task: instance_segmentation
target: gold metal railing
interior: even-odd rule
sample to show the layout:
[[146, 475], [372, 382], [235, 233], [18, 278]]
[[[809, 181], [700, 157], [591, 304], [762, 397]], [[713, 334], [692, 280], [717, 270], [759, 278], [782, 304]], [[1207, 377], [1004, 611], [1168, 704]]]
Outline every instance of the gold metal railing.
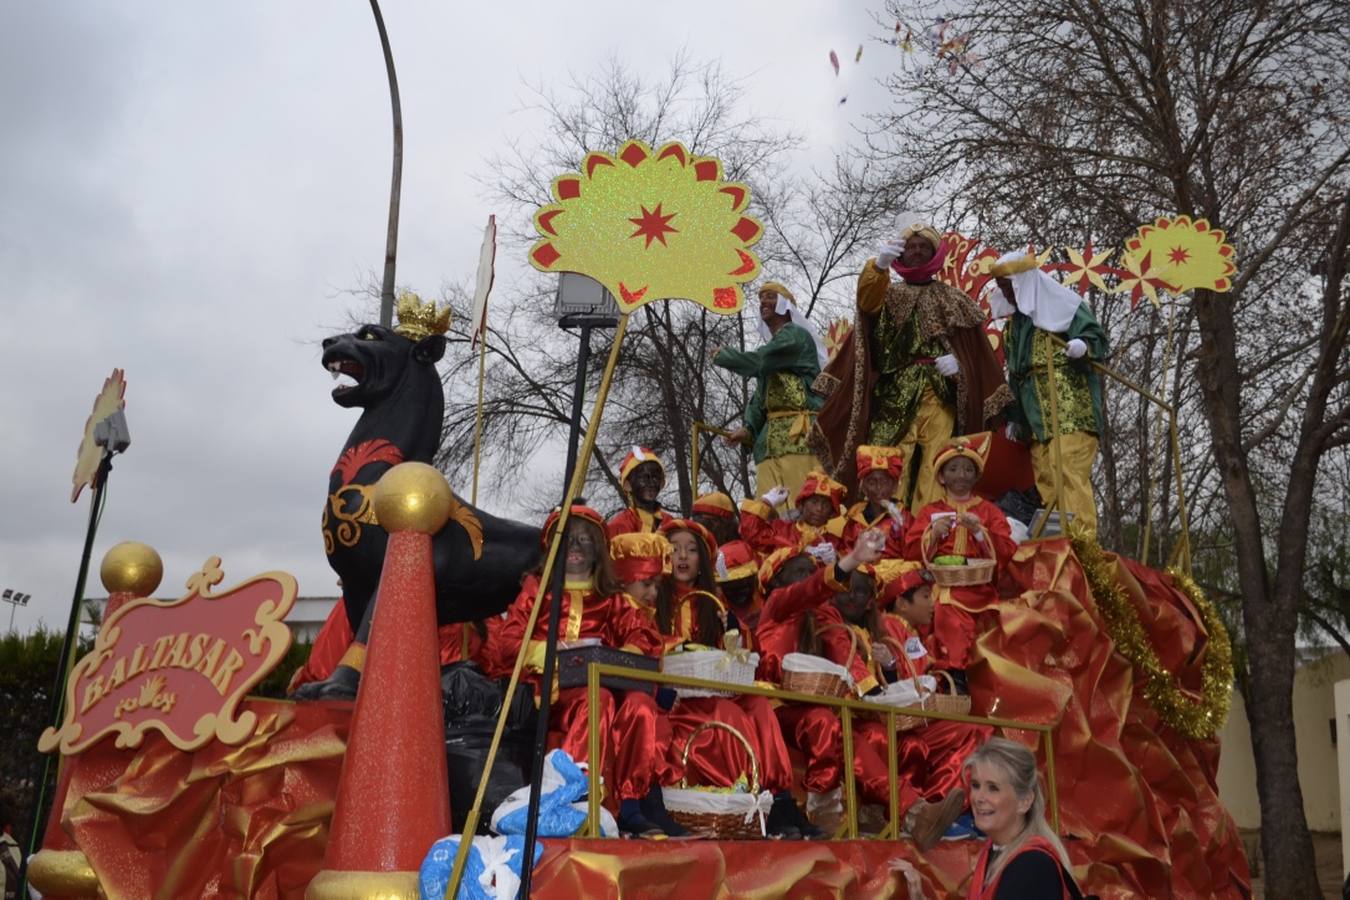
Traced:
[[[901, 834], [896, 747], [896, 717], [901, 715], [948, 721], [990, 725], [996, 728], [1038, 732], [1045, 751], [1045, 779], [1052, 826], [1058, 834], [1060, 822], [1053, 745], [1053, 725], [909, 708], [903, 709], [856, 699], [827, 697], [782, 690], [758, 685], [733, 685], [685, 676], [639, 670], [592, 662], [587, 671], [588, 749], [591, 778], [595, 777], [601, 757], [599, 716], [601, 677], [610, 676], [662, 685], [718, 690], [830, 707], [837, 711], [841, 720], [843, 739], [845, 822], [833, 839], [856, 839], [858, 835], [856, 778], [853, 765], [853, 717], [858, 714], [883, 717], [887, 723], [888, 789], [889, 823], [877, 839], [899, 840]], [[591, 788], [588, 792], [588, 814], [585, 837], [600, 837], [600, 792]]]
[[[1178, 513], [1180, 524], [1180, 537], [1168, 564], [1177, 563], [1186, 573], [1191, 574], [1189, 527], [1175, 407], [1107, 365], [1095, 360], [1089, 360], [1093, 369], [1125, 387], [1157, 406], [1168, 415], [1169, 434], [1178, 498]], [[1059, 506], [1063, 497], [1063, 461], [1058, 441], [1053, 441], [1053, 452], [1056, 499], [1046, 506], [1046, 515], [1032, 537], [1039, 537], [1053, 509]], [[1058, 404], [1054, 378], [1054, 349], [1046, 354], [1045, 371], [1049, 385], [1050, 436], [1059, 436]], [[1152, 499], [1151, 491], [1146, 504], [1141, 560], [1147, 562], [1152, 520]], [[1055, 347], [1063, 348], [1067, 343], [1055, 334], [1047, 334]], [[1037, 374], [1033, 369], [1029, 376], [1035, 378]]]

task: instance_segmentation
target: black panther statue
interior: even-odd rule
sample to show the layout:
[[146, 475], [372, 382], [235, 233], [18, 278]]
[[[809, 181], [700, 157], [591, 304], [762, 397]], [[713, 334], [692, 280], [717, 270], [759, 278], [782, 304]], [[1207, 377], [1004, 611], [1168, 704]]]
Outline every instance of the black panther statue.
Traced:
[[[327, 680], [303, 685], [293, 695], [298, 699], [354, 698], [389, 535], [377, 523], [371, 500], [375, 484], [390, 467], [404, 461], [432, 462], [440, 443], [444, 404], [443, 389], [434, 365], [445, 352], [445, 312], [434, 325], [435, 309], [406, 296], [399, 303], [400, 324], [396, 330], [372, 324], [323, 341], [322, 363], [336, 378], [347, 376], [331, 393], [337, 405], [364, 409], [331, 473], [322, 527], [328, 561], [341, 580], [346, 613], [355, 636], [355, 647]], [[432, 538], [438, 619], [441, 624], [484, 618], [504, 610], [518, 592], [521, 574], [538, 563], [539, 529], [489, 515], [455, 497], [450, 521]]]

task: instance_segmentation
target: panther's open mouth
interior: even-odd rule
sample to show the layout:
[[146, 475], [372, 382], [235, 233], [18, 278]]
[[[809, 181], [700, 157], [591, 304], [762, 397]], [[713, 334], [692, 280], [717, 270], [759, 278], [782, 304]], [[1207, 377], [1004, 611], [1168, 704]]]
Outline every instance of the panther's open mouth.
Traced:
[[329, 362], [326, 365], [334, 380], [341, 382], [332, 390], [332, 396], [336, 398], [353, 390], [359, 385], [364, 375], [364, 367], [354, 360], [348, 359], [337, 359]]

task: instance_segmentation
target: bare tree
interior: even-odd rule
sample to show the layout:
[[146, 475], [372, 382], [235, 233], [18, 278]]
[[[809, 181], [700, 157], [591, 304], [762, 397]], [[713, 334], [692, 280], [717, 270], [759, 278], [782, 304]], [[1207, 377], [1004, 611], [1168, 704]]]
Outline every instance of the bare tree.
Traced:
[[[1346, 194], [1350, 92], [1350, 8], [1333, 0], [958, 0], [924, 9], [889, 1], [887, 17], [946, 17], [946, 27], [960, 42], [900, 68], [890, 80], [898, 111], [877, 118], [873, 146], [902, 183], [946, 201], [953, 217], [1003, 242], [1076, 243], [1075, 222], [1090, 221], [1096, 234], [1117, 238], [1156, 214], [1179, 213], [1206, 218], [1236, 241], [1240, 267], [1229, 295], [1197, 289], [1189, 301], [1184, 363], [1202, 418], [1205, 456], [1222, 497], [1248, 640], [1249, 706], [1262, 812], [1263, 850], [1269, 896], [1316, 896], [1318, 891], [1296, 768], [1291, 703], [1296, 628], [1306, 584], [1308, 543], [1320, 460], [1350, 442], [1349, 306], [1344, 283], [1350, 204]], [[1325, 272], [1319, 287], [1307, 275], [1314, 264]]]
[[[551, 178], [577, 168], [589, 150], [615, 151], [627, 138], [639, 138], [654, 146], [677, 139], [695, 153], [721, 158], [727, 179], [751, 184], [753, 211], [765, 224], [765, 236], [757, 246], [765, 277], [789, 284], [805, 311], [820, 321], [851, 306], [852, 284], [846, 283], [898, 207], [895, 189], [876, 162], [842, 153], [828, 173], [795, 174], [794, 155], [802, 141], [793, 131], [747, 112], [743, 86], [715, 63], [698, 63], [682, 52], [658, 80], [642, 79], [617, 60], [562, 84], [529, 86], [525, 113], [538, 119], [536, 128], [487, 163], [480, 181], [489, 197], [506, 207], [497, 213], [506, 252], [521, 252], [534, 238], [529, 219], [537, 207], [550, 201]], [[749, 493], [753, 482], [748, 453], [705, 439], [697, 485], [690, 472], [691, 428], [696, 421], [727, 429], [738, 425], [749, 395], [745, 382], [708, 362], [709, 351], [717, 345], [740, 346], [755, 344], [754, 319], [720, 317], [685, 302], [646, 305], [631, 316], [594, 461], [589, 491], [600, 505], [618, 506], [617, 460], [635, 443], [651, 447], [667, 461], [669, 506], [687, 509], [697, 492], [713, 488], [738, 496]], [[488, 344], [483, 447], [497, 462], [498, 481], [542, 448], [556, 447], [567, 426], [577, 349], [576, 338], [559, 332], [550, 315], [555, 279], [530, 273], [517, 285], [494, 293]], [[468, 463], [474, 426], [476, 361], [455, 352], [447, 379], [446, 464]], [[603, 352], [592, 357], [592, 389], [603, 366]], [[462, 303], [462, 291], [449, 291], [452, 301]]]

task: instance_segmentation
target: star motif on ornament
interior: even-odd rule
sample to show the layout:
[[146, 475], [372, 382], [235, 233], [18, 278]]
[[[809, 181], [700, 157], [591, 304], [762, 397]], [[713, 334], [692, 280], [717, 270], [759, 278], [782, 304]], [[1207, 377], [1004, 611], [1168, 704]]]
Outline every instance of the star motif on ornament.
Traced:
[[1180, 265], [1186, 263], [1189, 259], [1191, 254], [1188, 250], [1181, 246], [1177, 246], [1170, 251], [1169, 255], [1169, 259], [1172, 263]]
[[662, 215], [662, 204], [658, 203], [654, 211], [649, 211], [645, 206], [641, 206], [642, 213], [641, 217], [629, 218], [630, 222], [637, 226], [636, 231], [629, 237], [637, 237], [641, 236], [645, 238], [645, 248], [649, 248], [653, 240], [659, 241], [663, 246], [667, 246], [666, 237], [667, 233], [678, 233], [678, 230], [668, 223], [676, 214]]

